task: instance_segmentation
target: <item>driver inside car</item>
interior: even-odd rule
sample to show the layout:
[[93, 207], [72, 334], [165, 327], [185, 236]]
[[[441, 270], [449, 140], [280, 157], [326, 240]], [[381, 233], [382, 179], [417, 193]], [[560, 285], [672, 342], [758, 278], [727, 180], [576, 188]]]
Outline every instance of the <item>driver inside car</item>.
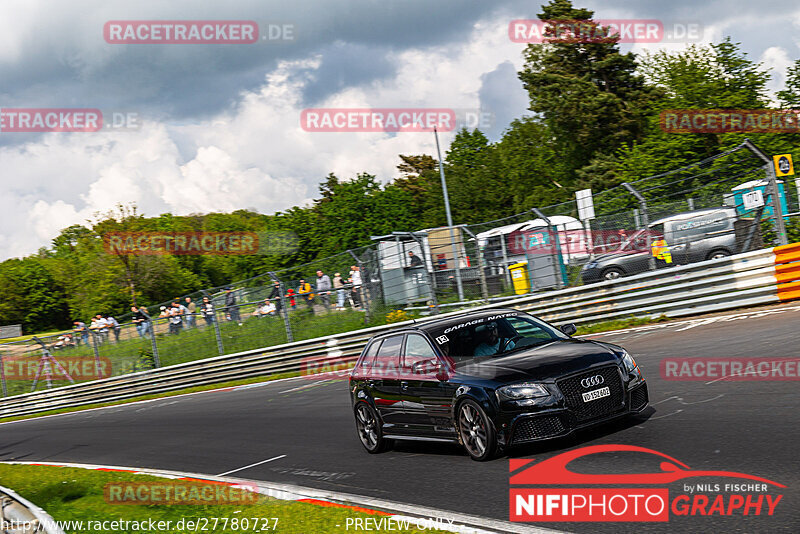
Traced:
[[476, 336], [483, 341], [474, 349], [474, 357], [485, 356], [491, 356], [496, 354], [503, 349], [506, 351], [512, 349], [515, 345], [514, 341], [508, 342], [508, 346], [504, 347], [502, 340], [499, 336], [497, 323], [492, 322], [488, 324], [476, 327], [475, 331]]

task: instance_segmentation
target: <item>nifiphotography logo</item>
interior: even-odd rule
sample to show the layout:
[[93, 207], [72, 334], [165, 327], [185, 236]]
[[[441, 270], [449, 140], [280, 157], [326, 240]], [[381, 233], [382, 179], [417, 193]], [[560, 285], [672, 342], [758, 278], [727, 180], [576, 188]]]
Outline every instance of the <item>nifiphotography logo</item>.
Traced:
[[[510, 459], [510, 520], [517, 522], [667, 522], [673, 516], [772, 516], [783, 497], [775, 488], [786, 488], [782, 484], [757, 476], [730, 471], [694, 470], [678, 460], [658, 451], [637, 446], [612, 444], [585, 447], [563, 453], [529, 466], [532, 460]], [[606, 474], [584, 473], [573, 470], [577, 464], [585, 464], [585, 459], [600, 453], [634, 453], [652, 455], [660, 464], [660, 470], [652, 472]], [[683, 483], [677, 495], [671, 498], [669, 484], [689, 479], [701, 479], [691, 483]]]

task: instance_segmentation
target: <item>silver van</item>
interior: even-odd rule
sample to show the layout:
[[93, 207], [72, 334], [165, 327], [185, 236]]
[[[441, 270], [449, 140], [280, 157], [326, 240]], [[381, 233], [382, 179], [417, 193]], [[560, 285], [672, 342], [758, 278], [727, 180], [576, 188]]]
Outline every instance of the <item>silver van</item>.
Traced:
[[734, 224], [737, 219], [736, 209], [732, 207], [720, 207], [682, 213], [654, 221], [648, 227], [633, 234], [616, 250], [596, 257], [582, 268], [581, 274], [584, 284], [605, 280], [611, 280], [624, 276], [648, 271], [652, 250], [647, 248], [647, 238], [649, 232], [651, 243], [663, 238], [670, 255], [669, 261], [664, 257], [655, 260], [657, 268], [680, 265], [728, 256], [738, 252]]

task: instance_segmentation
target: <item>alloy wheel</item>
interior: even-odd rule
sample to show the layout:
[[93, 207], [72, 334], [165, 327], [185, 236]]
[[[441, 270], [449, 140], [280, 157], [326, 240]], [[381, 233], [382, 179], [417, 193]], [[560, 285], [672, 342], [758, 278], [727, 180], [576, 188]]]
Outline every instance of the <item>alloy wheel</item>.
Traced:
[[359, 437], [365, 447], [369, 450], [374, 450], [378, 444], [377, 421], [372, 411], [368, 406], [362, 403], [356, 410], [356, 421]]
[[485, 422], [483, 417], [475, 407], [468, 403], [464, 403], [460, 409], [459, 426], [461, 433], [462, 440], [470, 455], [474, 457], [481, 457], [485, 454], [488, 444], [488, 433]]

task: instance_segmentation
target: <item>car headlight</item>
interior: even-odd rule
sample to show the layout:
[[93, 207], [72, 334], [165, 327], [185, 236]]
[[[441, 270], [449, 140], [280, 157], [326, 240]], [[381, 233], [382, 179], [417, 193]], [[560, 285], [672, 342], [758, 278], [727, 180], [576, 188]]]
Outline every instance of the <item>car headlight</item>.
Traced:
[[642, 379], [642, 375], [640, 370], [637, 364], [634, 359], [627, 351], [623, 351], [622, 356], [622, 361], [625, 368], [629, 373], [633, 374], [636, 378], [633, 383], [637, 382]]
[[541, 397], [545, 397], [550, 395], [549, 391], [542, 385], [537, 383], [521, 383], [498, 388], [497, 393], [501, 400], [514, 400], [527, 399]]
[[587, 270], [596, 268], [598, 266], [598, 262], [596, 261], [592, 261], [587, 263], [583, 266], [584, 271], [585, 270]]
[[637, 364], [631, 355], [625, 351], [622, 354], [622, 360], [625, 367], [628, 372], [633, 372], [637, 368]]

